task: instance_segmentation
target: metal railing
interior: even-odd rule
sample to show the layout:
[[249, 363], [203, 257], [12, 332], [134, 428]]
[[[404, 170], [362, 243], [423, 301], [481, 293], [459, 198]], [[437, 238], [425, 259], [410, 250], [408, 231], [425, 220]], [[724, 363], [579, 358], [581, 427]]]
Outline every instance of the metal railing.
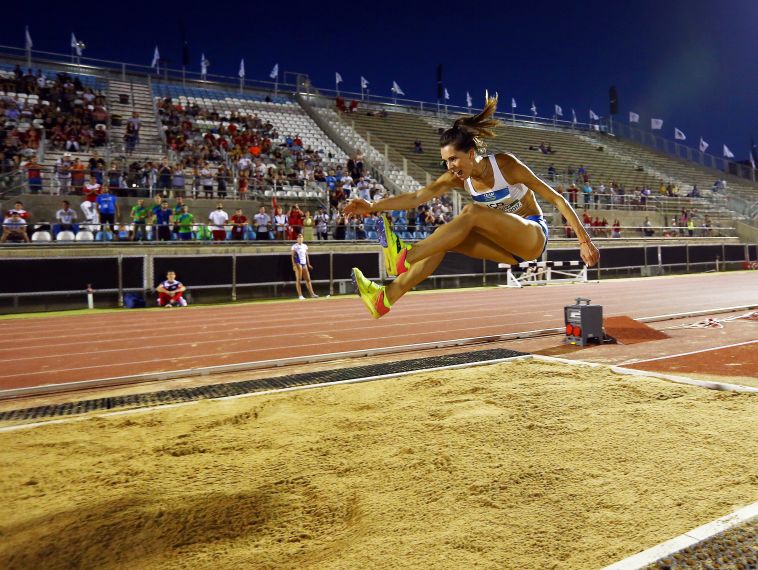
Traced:
[[[308, 226], [270, 223], [265, 226], [257, 226], [253, 220], [240, 224], [227, 223], [220, 225], [205, 223], [180, 224], [175, 221], [165, 224], [157, 224], [152, 221], [138, 223], [102, 222], [98, 223], [88, 222], [65, 224], [58, 222], [37, 222], [28, 227], [27, 231], [32, 237], [32, 243], [37, 245], [53, 243], [60, 244], [103, 242], [134, 243], [152, 242], [165, 244], [179, 242], [212, 243], [265, 242], [270, 244], [293, 242], [302, 232], [309, 242], [336, 241], [377, 243], [378, 238], [376, 228], [377, 221], [371, 224], [366, 221], [353, 218], [342, 224], [332, 220], [325, 226], [314, 223]], [[685, 238], [699, 241], [703, 238], [734, 237], [736, 229], [732, 227], [705, 226], [701, 223], [691, 228], [679, 225], [662, 225], [584, 226], [594, 239], [636, 239]], [[424, 239], [432, 234], [438, 226], [399, 220], [392, 224], [393, 229], [402, 239], [412, 242]], [[576, 236], [569, 225], [550, 225], [551, 241], [575, 240]], [[14, 245], [18, 242], [5, 242]]]

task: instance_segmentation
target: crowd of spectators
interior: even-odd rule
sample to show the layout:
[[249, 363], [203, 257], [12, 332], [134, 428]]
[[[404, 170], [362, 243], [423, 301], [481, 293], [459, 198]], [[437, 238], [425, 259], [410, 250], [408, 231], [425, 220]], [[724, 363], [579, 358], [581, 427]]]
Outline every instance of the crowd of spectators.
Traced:
[[4, 125], [0, 133], [0, 148], [7, 159], [18, 155], [25, 156], [37, 150], [44, 135], [50, 148], [75, 152], [87, 150], [107, 143], [109, 118], [104, 93], [83, 85], [78, 77], [61, 72], [52, 79], [40, 70], [35, 73], [31, 68], [26, 73], [17, 65], [13, 73], [0, 78], [0, 88], [5, 94], [0, 101], [0, 111]]

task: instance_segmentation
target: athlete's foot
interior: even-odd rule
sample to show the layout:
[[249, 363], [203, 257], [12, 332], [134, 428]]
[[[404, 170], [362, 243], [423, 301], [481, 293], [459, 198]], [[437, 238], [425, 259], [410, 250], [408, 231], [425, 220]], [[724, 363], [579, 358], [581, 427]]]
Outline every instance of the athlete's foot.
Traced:
[[405, 272], [410, 268], [410, 264], [406, 260], [407, 254], [411, 247], [410, 245], [403, 242], [392, 229], [390, 221], [386, 215], [382, 217], [383, 223], [378, 226], [377, 231], [380, 243], [383, 248], [384, 253], [385, 267], [388, 275], [399, 275]]
[[312, 293], [311, 298], [319, 298], [319, 295], [315, 294], [313, 294]]
[[300, 300], [305, 300], [305, 297], [301, 295], [297, 298]]
[[352, 272], [352, 277], [358, 293], [365, 306], [366, 306], [373, 318], [379, 318], [389, 312], [390, 306], [385, 294], [385, 287], [377, 285], [365, 277], [359, 269], [353, 268]]

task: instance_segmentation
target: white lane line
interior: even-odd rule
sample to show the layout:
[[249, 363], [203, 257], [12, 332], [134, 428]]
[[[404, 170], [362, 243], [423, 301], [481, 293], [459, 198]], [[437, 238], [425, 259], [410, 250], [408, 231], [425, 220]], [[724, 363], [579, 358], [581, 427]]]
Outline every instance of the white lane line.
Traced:
[[687, 548], [758, 516], [758, 502], [755, 502], [718, 519], [694, 529], [606, 567], [601, 570], [638, 570], [646, 567], [682, 549]]
[[757, 339], [748, 341], [704, 349], [682, 353], [641, 360], [635, 359], [625, 361], [619, 364], [619, 366], [623, 366], [633, 364], [638, 364], [663, 360], [670, 359], [713, 351], [758, 343]]

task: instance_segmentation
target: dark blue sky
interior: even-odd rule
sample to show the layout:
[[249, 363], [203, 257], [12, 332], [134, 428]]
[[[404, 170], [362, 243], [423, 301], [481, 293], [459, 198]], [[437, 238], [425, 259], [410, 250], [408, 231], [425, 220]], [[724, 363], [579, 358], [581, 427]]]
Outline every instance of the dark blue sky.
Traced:
[[23, 46], [23, 26], [29, 24], [35, 49], [68, 52], [71, 31], [87, 44], [86, 56], [149, 64], [156, 42], [164, 56], [178, 66], [181, 61], [181, 25], [185, 26], [193, 68], [198, 72], [201, 51], [211, 62], [210, 72], [235, 76], [241, 56], [245, 58], [247, 78], [266, 79], [275, 62], [282, 71], [307, 72], [315, 85], [333, 89], [335, 70], [345, 79], [341, 89], [358, 91], [361, 74], [371, 82], [371, 92], [388, 96], [392, 80], [397, 81], [409, 99], [436, 100], [436, 65], [442, 63], [452, 104], [465, 105], [466, 89], [480, 105], [485, 88], [501, 94], [501, 110], [507, 111], [511, 96], [516, 98], [521, 113], [527, 113], [533, 98], [542, 116], [551, 116], [554, 103], [561, 105], [566, 116], [575, 107], [580, 120], [586, 121], [589, 107], [602, 116], [608, 113], [608, 87], [614, 83], [619, 90], [620, 119], [627, 122], [629, 110], [639, 113], [646, 129], [652, 116], [664, 120], [663, 134], [672, 139], [674, 126], [685, 132], [692, 147], [702, 135], [717, 155], [725, 142], [740, 160], [747, 157], [751, 135], [758, 135], [758, 33], [758, 3], [754, 0], [669, 0], [557, 2], [395, 2], [375, 3], [311, 1], [214, 2], [102, 2], [61, 2], [14, 2], [6, 7], [1, 44]]

